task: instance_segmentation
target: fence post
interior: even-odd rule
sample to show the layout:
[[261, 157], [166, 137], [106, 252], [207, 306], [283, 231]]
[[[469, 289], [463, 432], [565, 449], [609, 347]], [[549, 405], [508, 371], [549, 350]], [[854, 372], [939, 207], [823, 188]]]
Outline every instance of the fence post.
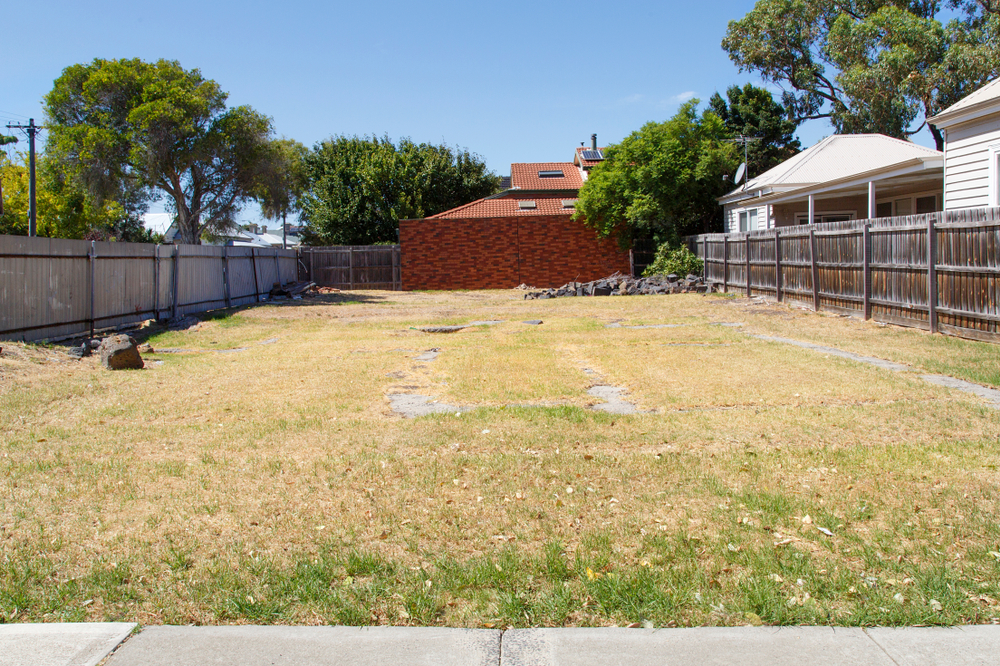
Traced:
[[728, 233], [723, 238], [723, 291], [724, 293], [728, 293], [728, 274], [729, 252]]
[[90, 296], [89, 300], [90, 324], [90, 337], [93, 338], [95, 331], [95, 293], [96, 289], [95, 285], [96, 273], [96, 242], [91, 240], [91, 246], [88, 252], [88, 256], [90, 272]]
[[229, 259], [228, 246], [223, 246], [223, 278], [226, 304], [227, 308], [231, 308], [231, 293], [230, 282]]
[[751, 296], [751, 270], [750, 257], [751, 251], [750, 234], [748, 230], [746, 234], [745, 241], [746, 246], [745, 251], [746, 286], [746, 295], [749, 299]]
[[353, 265], [354, 249], [352, 246], [349, 250], [349, 289], [352, 290], [354, 289], [354, 267]]
[[310, 256], [309, 265], [309, 280], [316, 283], [316, 278], [314, 272], [314, 254], [315, 248], [309, 248], [309, 258]]
[[929, 328], [932, 334], [938, 332], [937, 301], [938, 293], [936, 275], [936, 257], [937, 243], [935, 225], [937, 214], [930, 214], [928, 217], [928, 227], [927, 231], [928, 237], [928, 294]]
[[707, 244], [707, 235], [702, 235], [702, 256], [704, 269], [703, 271], [706, 282], [708, 281], [708, 267]]
[[863, 226], [863, 301], [864, 319], [868, 321], [871, 317], [871, 298], [872, 294], [871, 267], [871, 244], [870, 225], [866, 221]]
[[257, 272], [256, 253], [256, 248], [251, 246], [251, 251], [252, 267], [254, 276], [255, 292], [255, 298], [256, 302], [260, 303], [260, 290], [258, 276]]
[[809, 229], [811, 271], [813, 292], [814, 310], [818, 312], [820, 305], [819, 280], [817, 262], [817, 245], [814, 228]]
[[178, 293], [179, 277], [179, 251], [180, 245], [174, 245], [173, 262], [172, 287], [172, 318], [176, 318], [178, 315], [178, 303], [179, 297]]
[[154, 321], [159, 320], [159, 308], [160, 276], [160, 267], [159, 254], [160, 244], [155, 244], [154, 249]]
[[775, 269], [776, 273], [775, 277], [776, 281], [776, 300], [781, 303], [782, 297], [781, 291], [783, 274], [782, 276], [781, 257], [781, 247], [779, 230], [776, 226], [773, 230], [775, 235]]

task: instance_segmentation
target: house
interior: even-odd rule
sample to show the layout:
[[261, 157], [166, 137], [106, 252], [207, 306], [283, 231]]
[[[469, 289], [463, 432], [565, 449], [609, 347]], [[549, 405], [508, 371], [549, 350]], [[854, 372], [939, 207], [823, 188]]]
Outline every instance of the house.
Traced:
[[725, 232], [741, 232], [800, 224], [916, 214], [943, 210], [942, 184], [944, 153], [908, 142], [878, 134], [832, 135], [717, 199], [725, 208]]
[[604, 158], [589, 151], [577, 150], [573, 162], [517, 163], [511, 165], [510, 186], [499, 193], [423, 219], [400, 221], [402, 289], [464, 289], [511, 288], [523, 283], [537, 287], [559, 286], [571, 281], [590, 281], [619, 272], [626, 274], [631, 272], [630, 256], [612, 240], [599, 238], [594, 230], [572, 218], [578, 193], [590, 169]]
[[1000, 206], [1000, 79], [995, 79], [927, 121], [944, 133], [945, 142], [943, 182], [944, 186], [944, 210], [993, 207]]

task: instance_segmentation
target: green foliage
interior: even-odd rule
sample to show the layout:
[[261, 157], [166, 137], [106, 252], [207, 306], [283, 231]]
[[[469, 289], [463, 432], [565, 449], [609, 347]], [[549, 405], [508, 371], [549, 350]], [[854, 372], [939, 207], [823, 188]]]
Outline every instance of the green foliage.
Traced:
[[203, 230], [227, 228], [241, 204], [250, 197], [272, 154], [270, 120], [247, 106], [226, 109], [226, 95], [214, 81], [204, 79], [198, 70], [184, 70], [177, 61], [106, 60], [96, 59], [90, 64], [66, 67], [45, 99], [49, 133], [46, 152], [67, 185], [92, 196], [97, 206], [113, 200], [129, 211], [165, 193], [175, 202], [180, 239], [187, 243], [199, 243]]
[[701, 275], [704, 267], [703, 260], [698, 257], [685, 246], [674, 246], [664, 243], [658, 247], [654, 261], [646, 269], [642, 275], [647, 276], [661, 274], [665, 275], [674, 274], [682, 277], [690, 274]]
[[445, 145], [416, 144], [406, 138], [395, 144], [387, 137], [378, 138], [338, 136], [318, 144], [306, 158], [308, 189], [302, 200], [302, 217], [307, 223], [303, 238], [309, 245], [368, 244], [397, 241], [398, 220], [433, 215], [498, 192], [500, 179], [487, 170], [482, 159], [466, 150], [449, 148]]
[[[760, 0], [742, 20], [731, 22], [722, 45], [742, 71], [758, 71], [765, 80], [787, 87], [782, 101], [792, 118], [800, 119], [828, 117], [839, 133], [876, 132], [898, 137], [910, 136], [924, 127], [922, 122], [913, 127], [921, 115], [927, 119], [1000, 74], [1000, 21], [992, 2], [953, 0], [947, 4], [960, 15], [943, 25], [939, 17], [945, 10], [940, 2], [925, 0], [894, 1], [886, 0]], [[940, 150], [944, 144], [940, 133], [931, 127]]]
[[[138, 214], [128, 211], [117, 201], [107, 201], [99, 205], [82, 191], [67, 184], [49, 160], [42, 156], [36, 166], [36, 200], [37, 232], [38, 236], [95, 240], [114, 240], [130, 242], [150, 242], [156, 239], [141, 226]], [[0, 234], [26, 235], [28, 231], [29, 181], [28, 156], [20, 153], [16, 161], [9, 160], [6, 156], [0, 155], [0, 190], [3, 194], [3, 209], [0, 213]]]
[[712, 111], [697, 113], [698, 99], [683, 104], [675, 116], [662, 123], [650, 122], [606, 151], [606, 159], [592, 170], [580, 191], [573, 219], [580, 219], [606, 237], [615, 236], [626, 246], [635, 235], [657, 236], [675, 244], [684, 235], [721, 229], [722, 209], [715, 200], [727, 190], [722, 176], [733, 172], [741, 156], [733, 145], [724, 142], [729, 135], [723, 121]]
[[771, 93], [765, 89], [746, 84], [743, 88], [732, 86], [727, 89], [725, 99], [717, 92], [709, 99], [709, 109], [722, 119], [731, 136], [757, 137], [761, 140], [747, 145], [747, 170], [748, 178], [759, 175], [795, 155], [801, 148], [800, 141], [793, 136], [798, 124], [788, 119], [786, 109], [775, 102]]
[[305, 160], [309, 150], [298, 142], [289, 139], [273, 140], [270, 146], [270, 155], [266, 161], [266, 165], [258, 180], [254, 195], [260, 204], [263, 216], [267, 219], [284, 221], [287, 215], [299, 210], [301, 198], [307, 184]]

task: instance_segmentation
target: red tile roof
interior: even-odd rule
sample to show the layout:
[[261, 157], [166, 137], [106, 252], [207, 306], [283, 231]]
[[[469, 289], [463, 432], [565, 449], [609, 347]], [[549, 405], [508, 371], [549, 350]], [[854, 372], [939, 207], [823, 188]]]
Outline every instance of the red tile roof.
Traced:
[[[580, 164], [585, 169], [589, 169], [603, 161], [604, 160], [587, 160], [582, 157], [582, 152], [593, 149], [587, 146], [577, 147], [574, 160], [574, 164]], [[598, 149], [602, 151], [607, 150], [606, 146]]]
[[[428, 219], [453, 219], [486, 218], [518, 216], [556, 215], [568, 215], [573, 213], [574, 208], [563, 208], [563, 200], [575, 200], [576, 196], [566, 196], [523, 193], [514, 190], [502, 195], [478, 200], [471, 203], [427, 218]], [[519, 201], [534, 201], [536, 206], [534, 209], [522, 209], [519, 205]]]
[[[552, 189], [567, 190], [576, 190], [582, 186], [583, 180], [578, 167], [569, 161], [559, 163], [516, 163], [511, 165], [511, 187], [528, 190], [548, 190]], [[556, 177], [540, 178], [537, 174], [541, 171], [563, 171], [564, 177]]]

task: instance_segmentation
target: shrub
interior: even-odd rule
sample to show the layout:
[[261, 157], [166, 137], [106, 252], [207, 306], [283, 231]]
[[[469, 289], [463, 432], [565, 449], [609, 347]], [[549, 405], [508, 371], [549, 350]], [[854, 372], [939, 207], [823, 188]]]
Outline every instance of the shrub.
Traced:
[[685, 246], [673, 247], [665, 243], [658, 247], [654, 261], [646, 269], [642, 275], [647, 276], [661, 274], [676, 274], [683, 277], [688, 274], [701, 275], [703, 270], [703, 260], [698, 257]]

